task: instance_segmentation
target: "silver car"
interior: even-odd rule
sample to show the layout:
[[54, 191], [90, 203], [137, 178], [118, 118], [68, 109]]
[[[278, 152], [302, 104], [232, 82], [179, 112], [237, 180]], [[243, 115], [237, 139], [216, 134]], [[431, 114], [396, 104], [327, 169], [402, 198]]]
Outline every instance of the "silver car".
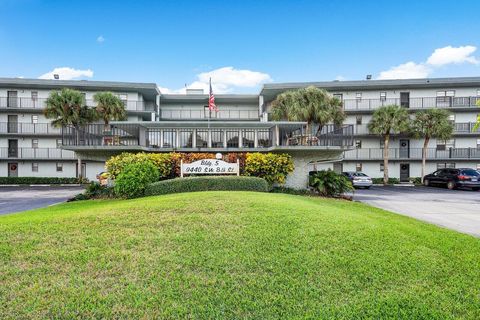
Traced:
[[365, 188], [367, 189], [371, 187], [373, 183], [371, 178], [367, 175], [361, 172], [343, 172], [342, 174], [346, 176], [352, 183], [352, 185], [356, 188]]

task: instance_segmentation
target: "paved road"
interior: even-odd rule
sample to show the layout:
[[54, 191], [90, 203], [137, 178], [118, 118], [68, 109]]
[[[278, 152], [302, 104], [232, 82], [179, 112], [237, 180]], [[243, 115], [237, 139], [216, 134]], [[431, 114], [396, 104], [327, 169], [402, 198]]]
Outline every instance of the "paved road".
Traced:
[[361, 201], [380, 208], [412, 217], [431, 223], [472, 235], [480, 237], [480, 191], [460, 190], [450, 190], [441, 188], [425, 187], [373, 187], [368, 190], [360, 189], [355, 191], [354, 200]]
[[75, 195], [82, 192], [82, 187], [73, 186], [61, 187], [46, 187], [38, 186], [36, 187], [0, 187], [0, 215], [4, 214], [45, 207], [54, 204], [66, 201]]

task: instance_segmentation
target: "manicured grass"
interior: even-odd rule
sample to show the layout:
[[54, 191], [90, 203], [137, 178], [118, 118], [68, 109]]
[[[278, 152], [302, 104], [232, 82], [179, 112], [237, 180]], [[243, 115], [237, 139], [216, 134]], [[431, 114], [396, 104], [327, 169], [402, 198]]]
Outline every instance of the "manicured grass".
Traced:
[[0, 318], [225, 318], [229, 319], [252, 318], [260, 319], [281, 318], [396, 318], [413, 319], [480, 318], [480, 240], [357, 203], [281, 194], [241, 192], [203, 192], [152, 197], [126, 201], [90, 201], [71, 203], [25, 213], [0, 217]]

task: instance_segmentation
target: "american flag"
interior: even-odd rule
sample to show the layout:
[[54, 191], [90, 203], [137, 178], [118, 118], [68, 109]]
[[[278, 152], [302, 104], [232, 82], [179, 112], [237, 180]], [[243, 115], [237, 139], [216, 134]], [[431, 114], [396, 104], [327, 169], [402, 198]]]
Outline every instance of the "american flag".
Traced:
[[218, 109], [215, 103], [215, 97], [213, 93], [211, 82], [211, 77], [210, 79], [210, 83], [209, 100], [208, 107], [210, 111], [218, 111]]

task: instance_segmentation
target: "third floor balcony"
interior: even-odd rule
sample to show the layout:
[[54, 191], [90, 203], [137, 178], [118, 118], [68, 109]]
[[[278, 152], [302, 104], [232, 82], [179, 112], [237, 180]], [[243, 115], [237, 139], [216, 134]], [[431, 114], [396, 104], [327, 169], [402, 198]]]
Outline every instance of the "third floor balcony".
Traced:
[[477, 108], [476, 104], [480, 99], [480, 97], [473, 96], [471, 97], [422, 97], [400, 98], [354, 99], [343, 99], [344, 111], [363, 111], [374, 110], [386, 105], [398, 105], [406, 108], [413, 109], [445, 108], [454, 108], [458, 109], [465, 108], [472, 109]]
[[50, 123], [32, 123], [10, 122], [0, 122], [0, 134], [9, 134], [16, 135], [14, 134], [23, 135], [61, 135], [61, 128], [56, 128]]
[[[478, 128], [474, 131], [475, 123], [476, 122], [457, 122], [459, 123], [454, 123], [454, 135], [480, 135], [480, 128]], [[359, 136], [363, 135], [367, 136], [370, 135], [374, 135], [369, 132], [368, 128], [368, 124], [355, 124], [354, 127], [354, 134]]]

